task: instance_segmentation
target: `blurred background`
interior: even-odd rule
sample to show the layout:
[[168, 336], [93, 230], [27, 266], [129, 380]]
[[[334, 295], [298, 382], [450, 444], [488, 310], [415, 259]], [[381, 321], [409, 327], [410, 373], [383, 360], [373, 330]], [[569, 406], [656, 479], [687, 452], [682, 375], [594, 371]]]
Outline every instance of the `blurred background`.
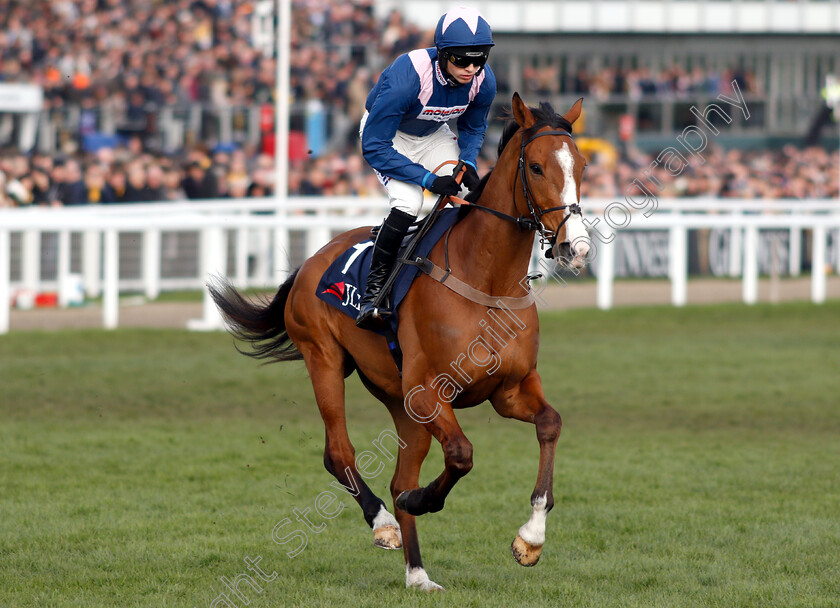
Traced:
[[[458, 3], [417, 0], [291, 1], [289, 23], [280, 23], [272, 0], [64, 0], [23, 2], [0, 0], [0, 207], [9, 212], [0, 215], [0, 274], [10, 277], [0, 296], [26, 305], [39, 294], [55, 291], [63, 304], [62, 285], [75, 280], [86, 297], [99, 297], [107, 271], [107, 230], [115, 230], [119, 292], [139, 291], [154, 299], [162, 291], [200, 287], [209, 261], [201, 249], [203, 225], [160, 223], [185, 215], [213, 217], [224, 231], [215, 244], [227, 254], [214, 265], [245, 286], [272, 286], [335, 233], [382, 217], [386, 206], [380, 186], [359, 153], [358, 126], [366, 96], [381, 70], [402, 52], [430, 45], [437, 17]], [[498, 81], [498, 94], [481, 160], [481, 173], [492, 167], [507, 107], [515, 90], [531, 105], [547, 100], [561, 113], [583, 96], [585, 115], [575, 126], [578, 145], [591, 162], [581, 191], [589, 213], [625, 199], [627, 188], [669, 148], [682, 150], [688, 165], [674, 177], [661, 163], [651, 172], [662, 211], [706, 214], [837, 214], [840, 135], [840, 2], [836, 0], [670, 0], [526, 1], [486, 0], [473, 3], [492, 24], [496, 43], [490, 62]], [[689, 227], [685, 255], [689, 275], [738, 277], [743, 273], [745, 227]], [[792, 276], [812, 270], [812, 228], [795, 221], [789, 226], [758, 227], [755, 255], [758, 273]], [[611, 272], [618, 277], [672, 277], [668, 230], [633, 230], [638, 224], [619, 233]], [[836, 274], [840, 262], [837, 230], [827, 225], [818, 246], [821, 272]], [[677, 145], [690, 126], [702, 127], [709, 138], [699, 160]], [[288, 95], [278, 100], [278, 51], [288, 62]], [[713, 112], [706, 124], [697, 115], [715, 103], [731, 120]], [[297, 225], [280, 223], [290, 216], [304, 216]], [[746, 110], [726, 101], [742, 98]], [[289, 122], [278, 130], [276, 115]], [[283, 155], [275, 155], [279, 133]]]

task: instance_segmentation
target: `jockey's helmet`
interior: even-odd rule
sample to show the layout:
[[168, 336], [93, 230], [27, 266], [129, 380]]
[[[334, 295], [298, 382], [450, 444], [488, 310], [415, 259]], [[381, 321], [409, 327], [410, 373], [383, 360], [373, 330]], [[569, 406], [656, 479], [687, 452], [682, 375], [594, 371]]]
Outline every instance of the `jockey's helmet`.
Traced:
[[440, 61], [444, 66], [449, 61], [460, 67], [466, 67], [472, 63], [478, 67], [480, 72], [487, 60], [491, 48], [494, 44], [491, 29], [485, 18], [475, 9], [464, 7], [459, 7], [446, 13], [439, 19], [435, 32], [434, 40]]

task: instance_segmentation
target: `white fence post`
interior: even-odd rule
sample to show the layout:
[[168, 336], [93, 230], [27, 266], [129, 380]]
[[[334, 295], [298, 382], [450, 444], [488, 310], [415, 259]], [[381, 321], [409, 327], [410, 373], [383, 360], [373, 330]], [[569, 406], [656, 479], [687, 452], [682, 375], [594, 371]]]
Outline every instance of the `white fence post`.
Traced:
[[288, 227], [279, 227], [274, 230], [274, 260], [273, 275], [271, 276], [269, 285], [273, 287], [279, 286], [286, 278], [290, 273], [290, 266], [291, 264], [289, 252], [290, 242]]
[[143, 288], [147, 299], [152, 300], [156, 299], [160, 294], [160, 228], [147, 228], [143, 233], [143, 243], [142, 247], [143, 257]]
[[10, 260], [11, 254], [10, 250], [11, 246], [10, 232], [4, 229], [0, 229], [0, 335], [8, 333], [10, 324], [11, 290], [10, 281], [11, 265]]
[[[735, 226], [731, 229], [730, 236], [730, 242], [729, 277], [735, 277], [739, 275], [741, 271], [742, 255], [742, 228], [739, 226]], [[738, 215], [738, 210], [732, 213]]]
[[[224, 277], [226, 269], [226, 246], [224, 229], [220, 226], [211, 226], [203, 229], [201, 233], [201, 271], [206, 283], [216, 277]], [[208, 331], [221, 329], [225, 326], [220, 313], [210, 295], [205, 283], [203, 301], [203, 318], [188, 321], [187, 328], [193, 330]]]
[[615, 269], [615, 247], [616, 235], [614, 234], [614, 238], [607, 242], [602, 242], [598, 247], [597, 305], [600, 310], [608, 310], [612, 308], [613, 302], [613, 289]]
[[248, 244], [249, 229], [245, 228], [238, 228], [235, 233], [235, 263], [234, 268], [236, 284], [238, 288], [244, 288], [248, 286], [248, 259], [249, 255]]
[[87, 230], [83, 233], [82, 248], [82, 269], [83, 281], [85, 292], [88, 297], [96, 297], [100, 295], [101, 291], [101, 274], [102, 270], [101, 259], [101, 233], [97, 230]]
[[802, 235], [802, 227], [790, 227], [789, 250], [789, 273], [791, 277], [796, 277], [800, 275], [801, 271], [801, 249], [802, 243], [801, 239]]
[[674, 306], [685, 306], [687, 298], [687, 268], [688, 264], [687, 239], [687, 228], [684, 226], [675, 226], [669, 229], [669, 258], [671, 289], [671, 301]]
[[812, 243], [812, 257], [811, 270], [812, 274], [811, 291], [811, 299], [813, 303], [821, 304], [825, 301], [826, 293], [826, 238], [827, 234], [825, 226], [815, 226], [813, 230]]
[[59, 232], [57, 266], [57, 272], [58, 290], [59, 306], [64, 308], [70, 304], [67, 300], [67, 285], [69, 281], [71, 262], [71, 233], [67, 230], [63, 230]]
[[159, 296], [160, 292], [161, 256], [161, 233], [160, 229], [154, 228], [149, 228], [144, 231], [142, 246], [142, 253], [143, 261], [142, 268], [144, 288], [146, 299], [153, 300]]
[[114, 329], [118, 327], [119, 315], [119, 232], [115, 229], [106, 229], [105, 234], [104, 245], [104, 283], [102, 303], [103, 309], [103, 325], [105, 329]]
[[330, 240], [330, 231], [326, 224], [325, 210], [320, 210], [316, 215], [323, 218], [318, 226], [307, 231], [306, 236], [305, 256], [307, 259], [312, 256]]
[[40, 285], [40, 274], [41, 266], [40, 262], [41, 254], [40, 248], [41, 238], [41, 234], [38, 230], [28, 229], [23, 232], [22, 243], [22, 283], [25, 288], [37, 291]]
[[749, 304], [753, 304], [757, 302], [758, 290], [758, 228], [753, 225], [746, 227], [743, 251], [743, 257], [744, 261], [742, 290], [744, 303]]
[[828, 263], [832, 265], [837, 273], [840, 273], [840, 227], [834, 231], [834, 243], [833, 252], [835, 256], [833, 260], [828, 260]]
[[[257, 251], [255, 273], [255, 283], [259, 286], [265, 286], [270, 284], [269, 278], [270, 274], [269, 270], [271, 259], [271, 242], [272, 230], [260, 228], [253, 232], [251, 236], [255, 239]], [[274, 256], [276, 260], [277, 254], [275, 250]], [[278, 237], [275, 234], [275, 243]]]

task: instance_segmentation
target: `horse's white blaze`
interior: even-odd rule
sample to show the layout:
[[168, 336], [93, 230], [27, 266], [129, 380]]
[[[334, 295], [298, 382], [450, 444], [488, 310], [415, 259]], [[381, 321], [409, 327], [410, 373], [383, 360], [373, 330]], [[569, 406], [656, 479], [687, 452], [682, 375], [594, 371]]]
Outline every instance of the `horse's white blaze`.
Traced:
[[[554, 153], [563, 172], [564, 182], [563, 190], [561, 194], [561, 204], [570, 205], [578, 203], [576, 182], [574, 176], [574, 157], [568, 144], [564, 141], [561, 147]], [[585, 257], [590, 250], [589, 237], [580, 215], [575, 214], [566, 221], [566, 236], [572, 247], [573, 251], [577, 256]], [[566, 209], [566, 214], [570, 213]]]
[[393, 515], [387, 511], [387, 510], [384, 506], [380, 506], [380, 510], [373, 520], [373, 529], [376, 530], [385, 526], [395, 526], [399, 532], [400, 529], [399, 524]]
[[411, 568], [406, 564], [406, 587], [408, 588], [415, 587], [425, 591], [443, 590], [443, 587], [430, 580], [424, 568]]
[[581, 215], [575, 214], [566, 222], [567, 239], [571, 245], [575, 254], [583, 258], [589, 253], [590, 247], [589, 235], [586, 229]]
[[547, 513], [546, 507], [547, 503], [547, 494], [537, 498], [533, 505], [531, 517], [519, 530], [519, 535], [527, 544], [537, 547], [542, 546], [545, 542], [545, 528]]

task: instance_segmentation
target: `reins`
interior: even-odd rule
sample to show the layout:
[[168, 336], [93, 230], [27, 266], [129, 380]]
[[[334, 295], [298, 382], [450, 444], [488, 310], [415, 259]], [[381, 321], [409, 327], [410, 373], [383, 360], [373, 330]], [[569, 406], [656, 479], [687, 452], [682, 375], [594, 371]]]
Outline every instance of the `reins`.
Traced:
[[[413, 254], [414, 248], [436, 218], [447, 200], [456, 205], [467, 205], [515, 224], [519, 229], [539, 232], [541, 244], [550, 243], [546, 257], [553, 257], [552, 250], [559, 230], [573, 214], [582, 215], [580, 207], [577, 203], [543, 209], [534, 204], [533, 197], [527, 175], [525, 153], [526, 147], [537, 138], [550, 135], [572, 137], [567, 130], [551, 130], [537, 133], [528, 138], [522, 137], [517, 170], [512, 188], [515, 208], [516, 184], [518, 178], [522, 184], [522, 190], [530, 215], [513, 216], [497, 210], [464, 200], [455, 196], [441, 196], [415, 236], [399, 261], [403, 264], [415, 266], [435, 280], [472, 302], [485, 306], [494, 308], [505, 307], [513, 310], [526, 308], [534, 304], [534, 297], [530, 292], [521, 297], [501, 296], [492, 296], [475, 289], [451, 274], [449, 259], [449, 239], [451, 228], [446, 232], [444, 244], [445, 268], [440, 268], [427, 258]], [[550, 212], [569, 210], [554, 232], [547, 230], [542, 223], [542, 218]], [[461, 178], [462, 163], [458, 162], [454, 174]], [[435, 169], [435, 173], [447, 164], [456, 164], [455, 161], [446, 161]], [[397, 273], [393, 273], [389, 279], [391, 285], [396, 278]], [[382, 290], [383, 295], [390, 290], [390, 285], [386, 282], [386, 289]], [[399, 368], [401, 361], [395, 356]]]

